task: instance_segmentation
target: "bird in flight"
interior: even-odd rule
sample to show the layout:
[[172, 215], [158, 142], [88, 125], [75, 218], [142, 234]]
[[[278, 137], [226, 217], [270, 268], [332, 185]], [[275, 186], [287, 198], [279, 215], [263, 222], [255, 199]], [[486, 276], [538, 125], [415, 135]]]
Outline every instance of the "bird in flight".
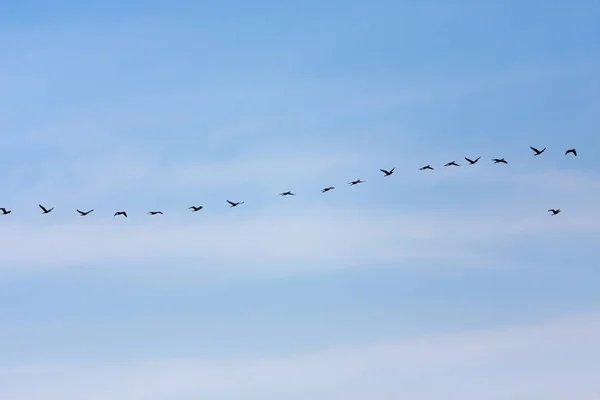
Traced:
[[6, 215], [11, 213], [13, 211], [9, 210], [5, 209], [7, 208], [1, 207], [0, 206], [0, 210], [2, 214], [2, 215]]
[[334, 187], [327, 187], [323, 189], [322, 188], [321, 192], [324, 193], [334, 189]]
[[82, 210], [77, 209], [76, 211], [81, 215], [79, 216], [85, 216], [92, 212], [93, 211], [95, 210], [93, 209], [92, 209], [86, 212], [80, 211]]
[[541, 149], [543, 150], [538, 150], [537, 148], [530, 146], [530, 149], [534, 151], [534, 156], [537, 156], [543, 153], [546, 149], [546, 148]]
[[295, 196], [295, 194], [290, 191], [285, 191], [287, 192], [280, 193], [280, 196], [286, 196], [290, 195]]
[[384, 173], [384, 176], [389, 176], [394, 173], [395, 167], [392, 168], [392, 169], [388, 171], [389, 170], [380, 169], [380, 171]]
[[244, 202], [234, 202], [227, 200], [227, 202], [232, 206], [230, 207], [235, 207], [241, 204], [244, 204]]
[[353, 186], [360, 183], [364, 183], [366, 181], [363, 181], [359, 179], [354, 181], [348, 182], [348, 185], [349, 183], [352, 187]]
[[54, 208], [55, 207], [48, 209], [47, 210], [44, 206], [43, 207], [40, 203], [39, 206], [42, 210], [42, 213], [45, 214], [50, 213]]
[[151, 215], [161, 214], [162, 216], [163, 212], [161, 211], [151, 211], [146, 214]]
[[481, 157], [476, 158], [478, 159], [473, 160], [466, 157], [465, 156], [465, 160], [471, 165], [476, 164], [479, 160]]
[[435, 169], [430, 166], [430, 165], [427, 165], [418, 169], [421, 171], [426, 170], [433, 170]]
[[461, 166], [454, 161], [451, 162], [447, 163], [444, 165], [445, 167], [452, 166]]
[[190, 206], [192, 207], [187, 208], [192, 210], [192, 212], [196, 212], [204, 208], [202, 207], [204, 206]]
[[508, 164], [506, 160], [504, 158], [500, 159], [495, 158], [491, 160], [495, 161], [493, 162], [496, 163], [501, 163]]
[[547, 211], [552, 213], [552, 215], [556, 215], [562, 211], [559, 209], [550, 209]]
[[113, 215], [115, 216], [122, 215], [127, 218], [127, 213], [124, 211], [121, 211], [117, 212]]
[[565, 155], [569, 155], [567, 154], [571, 153], [575, 156], [577, 156], [577, 152], [576, 149], [570, 149], [566, 151], [565, 154]]

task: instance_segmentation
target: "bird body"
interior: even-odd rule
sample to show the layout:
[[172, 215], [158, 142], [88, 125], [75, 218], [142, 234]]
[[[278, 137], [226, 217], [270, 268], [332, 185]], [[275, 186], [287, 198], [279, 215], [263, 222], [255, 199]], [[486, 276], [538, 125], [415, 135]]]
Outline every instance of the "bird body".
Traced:
[[202, 207], [204, 206], [190, 206], [192, 207], [187, 208], [192, 210], [192, 212], [196, 212], [204, 208]]
[[48, 209], [47, 210], [44, 206], [43, 207], [40, 203], [39, 206], [42, 210], [43, 215], [44, 214], [47, 214], [51, 212], [54, 208], [55, 207]]
[[465, 160], [471, 165], [473, 165], [477, 163], [481, 157], [476, 158], [478, 159], [473, 160], [466, 157], [465, 156]]
[[429, 165], [427, 165], [418, 169], [421, 171], [426, 170], [434, 170], [434, 168]]
[[323, 189], [322, 188], [321, 192], [324, 193], [329, 191], [335, 189], [335, 187], [327, 187]]
[[287, 192], [280, 193], [280, 196], [285, 196], [290, 195], [295, 196], [295, 194], [290, 191], [285, 191]]
[[562, 211], [559, 209], [550, 209], [547, 211], [552, 213], [552, 215], [556, 215], [560, 213]]
[[494, 158], [496, 159], [491, 159], [495, 162], [493, 163], [501, 163], [508, 164], [506, 160], [504, 158], [500, 159]]
[[93, 211], [95, 210], [93, 209], [92, 209], [86, 212], [80, 211], [82, 210], [77, 209], [76, 211], [81, 215], [79, 216], [85, 216], [92, 212]]
[[4, 207], [0, 207], [0, 212], [1, 210], [2, 215], [6, 215], [11, 213], [12, 211], [13, 210], [8, 210], [5, 208]]
[[575, 156], [577, 156], [577, 152], [576, 149], [570, 149], [565, 152], [565, 156], [569, 154], [570, 153], [574, 155]]
[[395, 167], [392, 168], [392, 169], [388, 171], [389, 170], [380, 169], [380, 171], [384, 173], [384, 176], [389, 176], [394, 173]]
[[447, 163], [444, 165], [445, 167], [452, 166], [461, 166], [454, 161], [450, 161], [452, 162]]
[[538, 150], [537, 148], [530, 146], [530, 149], [534, 151], [534, 156], [537, 156], [543, 153], [546, 149], [546, 148], [541, 149], [543, 150]]
[[359, 179], [354, 181], [349, 182], [350, 185], [353, 186], [360, 183], [364, 183], [366, 181], [363, 181]]
[[161, 211], [151, 211], [146, 214], [150, 215], [154, 215], [161, 214], [162, 216], [163, 212]]
[[127, 213], [124, 211], [118, 211], [120, 212], [116, 212], [114, 215], [114, 216], [118, 216], [121, 215], [127, 218]]
[[244, 202], [234, 202], [227, 200], [227, 202], [232, 206], [230, 207], [235, 207], [239, 205], [244, 204]]

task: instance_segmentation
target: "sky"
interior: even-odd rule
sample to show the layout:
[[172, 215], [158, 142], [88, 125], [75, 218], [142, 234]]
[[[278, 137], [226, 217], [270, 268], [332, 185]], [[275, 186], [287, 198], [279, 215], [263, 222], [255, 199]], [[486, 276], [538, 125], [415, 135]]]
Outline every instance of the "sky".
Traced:
[[[369, 1], [158, 1], [23, 1], [0, 4], [0, 206], [13, 211], [0, 217], [0, 399], [45, 400], [337, 399], [593, 400], [600, 394], [600, 275], [597, 246], [600, 236], [600, 162], [595, 154], [600, 146], [600, 4], [595, 1]], [[396, 167], [394, 174], [385, 178], [380, 170]], [[38, 204], [56, 208], [43, 216]], [[529, 147], [548, 148], [536, 157]], [[505, 158], [509, 164], [493, 164], [491, 158]], [[225, 200], [245, 202], [231, 209]], [[468, 166], [463, 157], [482, 159]], [[191, 213], [191, 205], [203, 205], [202, 211]], [[95, 210], [82, 218], [75, 210]], [[129, 218], [112, 216], [125, 209]], [[461, 167], [443, 167], [454, 159]], [[576, 147], [578, 157], [563, 153]], [[429, 163], [434, 171], [418, 171]], [[290, 189], [296, 196], [277, 195]], [[145, 215], [159, 209], [164, 215]]]

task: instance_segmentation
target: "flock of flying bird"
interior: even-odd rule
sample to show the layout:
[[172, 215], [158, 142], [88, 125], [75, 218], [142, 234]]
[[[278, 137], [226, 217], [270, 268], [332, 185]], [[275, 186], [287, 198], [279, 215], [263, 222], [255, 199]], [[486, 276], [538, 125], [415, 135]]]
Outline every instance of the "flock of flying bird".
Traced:
[[[530, 146], [530, 149], [534, 152], [534, 156], [538, 156], [545, 152], [546, 148], [540, 150], [534, 147]], [[380, 170], [386, 178], [394, 173], [395, 167], [389, 170], [381, 169]], [[55, 207], [47, 208], [40, 204], [39, 205], [43, 214], [47, 214], [53, 211]], [[496, 164], [509, 164], [504, 158], [493, 158], [492, 161]], [[83, 211], [76, 209], [80, 216], [86, 216], [95, 210], [93, 209]], [[9, 215], [12, 211], [0, 206], [0, 215]], [[473, 165], [477, 163], [481, 157], [474, 159], [470, 159], [466, 157], [465, 158], [469, 165]], [[227, 199], [227, 203], [232, 207], [235, 207], [245, 203], [243, 202], [233, 202]], [[458, 167], [461, 166], [455, 162], [457, 161], [450, 161], [443, 166], [447, 167], [454, 166]], [[359, 179], [347, 183], [352, 186], [366, 182]], [[119, 211], [114, 213], [114, 216], [121, 216], [128, 217], [126, 211]], [[203, 206], [192, 206], [188, 208], [194, 212], [202, 210]], [[556, 215], [560, 213], [561, 209], [549, 209], [548, 211], [552, 215]], [[569, 154], [577, 156], [577, 152], [574, 148], [566, 151], [565, 156]], [[426, 165], [418, 169], [421, 171], [435, 169], [430, 165]], [[162, 215], [163, 211], [149, 211], [147, 215]], [[334, 189], [336, 189], [332, 185], [321, 190], [322, 194]], [[280, 193], [280, 196], [295, 196], [295, 194], [290, 191]]]

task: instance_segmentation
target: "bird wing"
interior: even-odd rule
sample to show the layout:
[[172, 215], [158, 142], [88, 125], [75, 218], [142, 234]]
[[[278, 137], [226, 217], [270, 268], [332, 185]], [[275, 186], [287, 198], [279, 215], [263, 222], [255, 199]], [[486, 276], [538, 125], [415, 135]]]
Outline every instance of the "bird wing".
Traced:
[[227, 202], [233, 206], [234, 204], [235, 206], [235, 203], [231, 201], [227, 200]]
[[577, 155], [577, 154], [576, 150], [573, 150], [572, 152], [576, 157]]
[[537, 153], [541, 152], [537, 149], [531, 146], [530, 145], [530, 149]]
[[49, 211], [45, 208], [45, 207], [40, 204], [39, 203], [39, 207], [45, 212]]

